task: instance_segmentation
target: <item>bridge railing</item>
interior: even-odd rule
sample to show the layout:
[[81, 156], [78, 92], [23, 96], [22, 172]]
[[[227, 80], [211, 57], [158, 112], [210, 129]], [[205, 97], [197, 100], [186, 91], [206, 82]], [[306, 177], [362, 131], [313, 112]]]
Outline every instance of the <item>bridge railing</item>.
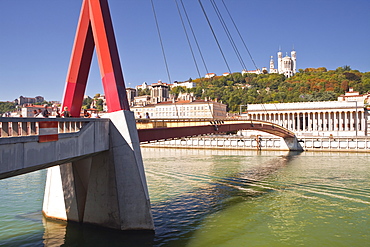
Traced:
[[175, 119], [171, 118], [165, 119], [167, 118], [159, 119], [147, 119], [143, 118], [145, 119], [136, 119], [136, 123], [137, 129], [159, 128], [172, 127], [196, 126], [203, 125], [209, 125], [220, 124], [226, 120], [227, 119], [223, 119], [201, 118], [183, 118]]
[[84, 125], [91, 121], [99, 121], [98, 119], [94, 119], [88, 118], [87, 119], [81, 118], [31, 118], [9, 117], [0, 117], [0, 138], [27, 136], [39, 135], [39, 123], [49, 121], [54, 122], [58, 122], [58, 133], [72, 133], [80, 131], [83, 126]]

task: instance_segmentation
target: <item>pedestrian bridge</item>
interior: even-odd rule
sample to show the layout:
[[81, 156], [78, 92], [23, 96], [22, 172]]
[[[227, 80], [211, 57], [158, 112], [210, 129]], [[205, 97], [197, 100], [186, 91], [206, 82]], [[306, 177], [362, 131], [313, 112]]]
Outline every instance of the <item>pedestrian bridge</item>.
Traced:
[[290, 144], [289, 149], [294, 149], [294, 134], [275, 124], [259, 121], [203, 120], [140, 120], [136, 123], [128, 103], [124, 81], [107, 0], [84, 0], [82, 6], [68, 71], [62, 106], [70, 109], [71, 116], [79, 117], [94, 50], [96, 50], [107, 106], [107, 112], [103, 119], [57, 118], [40, 119], [36, 118], [0, 118], [0, 179], [48, 168], [43, 205], [43, 212], [46, 217], [63, 220], [97, 225], [119, 230], [154, 230], [153, 218], [151, 214], [149, 196], [139, 142], [145, 142], [175, 138], [248, 129], [256, 129], [283, 137]]
[[[0, 173], [0, 179], [18, 175], [38, 170], [65, 163], [71, 162], [109, 150], [109, 124], [110, 120], [106, 118], [94, 119], [90, 118], [86, 119], [82, 118], [50, 118], [46, 119], [34, 118], [0, 118], [0, 156], [1, 160]], [[227, 119], [222, 120], [200, 119], [177, 119], [173, 120], [165, 119], [136, 119], [136, 125], [138, 132], [139, 142], [145, 142], [156, 141], [203, 135], [217, 133], [222, 133], [240, 130], [257, 130], [272, 134], [284, 138], [294, 138], [294, 133], [276, 124], [263, 121], [237, 119], [239, 120]], [[40, 122], [54, 122], [58, 136], [56, 141], [40, 141]]]
[[293, 133], [275, 124], [262, 121], [238, 120], [181, 119], [173, 120], [160, 119], [156, 120], [144, 119], [135, 120], [131, 111], [119, 111], [106, 114], [106, 118], [95, 119], [89, 118], [0, 118], [0, 179], [19, 175], [42, 169], [49, 168], [45, 190], [43, 212], [47, 217], [52, 218], [94, 224], [105, 227], [123, 230], [153, 230], [154, 226], [150, 209], [150, 201], [140, 149], [140, 142], [146, 142], [173, 139], [177, 138], [248, 129], [264, 131], [284, 138], [289, 149], [295, 149], [296, 138]]
[[[109, 140], [107, 136], [109, 125], [109, 119], [86, 119], [72, 118], [64, 119], [50, 118], [46, 119], [40, 118], [0, 118], [0, 158], [1, 162], [0, 169], [0, 179], [14, 176], [78, 160], [88, 156], [91, 156], [109, 149]], [[54, 141], [40, 142], [40, 131], [39, 124], [42, 122], [57, 122], [57, 126], [58, 140]]]
[[196, 136], [215, 133], [220, 133], [231, 132], [241, 130], [255, 130], [260, 131], [284, 138], [295, 138], [295, 134], [282, 126], [270, 122], [257, 120], [237, 119], [219, 119], [217, 120], [211, 119], [142, 119], [137, 119], [136, 124], [138, 131], [139, 138], [141, 142], [147, 142], [159, 140], [171, 139], [185, 137]]

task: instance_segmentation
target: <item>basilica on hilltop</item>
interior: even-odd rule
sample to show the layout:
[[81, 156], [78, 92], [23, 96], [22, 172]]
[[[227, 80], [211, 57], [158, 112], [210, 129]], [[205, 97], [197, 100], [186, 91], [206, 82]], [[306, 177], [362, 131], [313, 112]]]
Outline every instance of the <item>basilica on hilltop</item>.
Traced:
[[289, 57], [287, 53], [285, 57], [283, 57], [281, 50], [279, 50], [278, 54], [277, 52], [278, 62], [278, 67], [276, 70], [274, 63], [273, 56], [271, 56], [270, 63], [270, 68], [269, 73], [276, 73], [283, 74], [287, 77], [289, 77], [293, 76], [296, 72], [296, 52], [295, 50], [291, 51], [291, 57]]

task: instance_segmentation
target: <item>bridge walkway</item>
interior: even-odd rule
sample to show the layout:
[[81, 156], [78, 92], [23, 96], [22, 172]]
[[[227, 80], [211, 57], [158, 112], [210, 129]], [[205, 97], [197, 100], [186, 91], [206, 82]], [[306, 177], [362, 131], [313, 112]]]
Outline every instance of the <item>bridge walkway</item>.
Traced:
[[294, 138], [295, 134], [287, 129], [277, 124], [265, 121], [244, 119], [220, 119], [216, 120], [210, 119], [137, 119], [136, 124], [138, 131], [139, 138], [141, 142], [148, 142], [152, 141], [194, 136], [217, 133], [222, 133], [243, 130], [256, 130], [268, 133], [283, 138]]
[[[0, 118], [0, 179], [18, 175], [38, 170], [65, 163], [76, 161], [85, 157], [90, 156], [109, 149], [109, 140], [107, 135], [109, 127], [109, 119], [55, 118]], [[40, 138], [40, 123], [55, 123], [58, 141], [45, 141]], [[52, 131], [49, 127], [45, 132]]]
[[[109, 150], [109, 119], [105, 118], [96, 119], [90, 118], [87, 119], [81, 118], [5, 118], [0, 118], [0, 179], [18, 175], [57, 165], [75, 161], [105, 151]], [[210, 134], [215, 133], [222, 133], [240, 130], [257, 130], [261, 131], [285, 138], [294, 138], [294, 133], [276, 124], [264, 121], [240, 119], [222, 119], [218, 120], [206, 119], [136, 119], [136, 126], [140, 142], [146, 142], [172, 139]], [[55, 130], [57, 134], [58, 141], [41, 141], [40, 130], [41, 123], [54, 123]]]

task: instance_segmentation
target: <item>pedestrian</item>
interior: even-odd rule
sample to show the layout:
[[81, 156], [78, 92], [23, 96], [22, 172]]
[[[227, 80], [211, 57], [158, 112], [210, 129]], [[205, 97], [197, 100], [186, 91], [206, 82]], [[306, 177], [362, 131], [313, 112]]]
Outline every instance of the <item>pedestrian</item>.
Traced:
[[50, 112], [48, 110], [48, 106], [46, 103], [44, 106], [44, 110], [42, 112], [43, 117], [48, 118], [50, 116]]
[[91, 114], [85, 109], [84, 108], [84, 113], [83, 114], [84, 118], [91, 118]]
[[39, 108], [36, 116], [38, 118], [43, 118], [44, 116], [43, 117], [43, 113], [42, 109]]
[[65, 105], [64, 110], [61, 115], [65, 118], [67, 117], [71, 117], [70, 114], [70, 113], [67, 106], [66, 107]]
[[33, 117], [37, 117], [38, 115], [38, 114], [37, 110], [33, 110]]
[[148, 113], [146, 113], [145, 118], [147, 119], [151, 118], [150, 117]]
[[98, 116], [98, 111], [96, 110], [97, 111], [93, 111], [91, 117], [92, 118], [100, 118], [99, 114]]
[[59, 109], [60, 108], [56, 108], [56, 113], [55, 117], [58, 118], [62, 117], [61, 116]]

